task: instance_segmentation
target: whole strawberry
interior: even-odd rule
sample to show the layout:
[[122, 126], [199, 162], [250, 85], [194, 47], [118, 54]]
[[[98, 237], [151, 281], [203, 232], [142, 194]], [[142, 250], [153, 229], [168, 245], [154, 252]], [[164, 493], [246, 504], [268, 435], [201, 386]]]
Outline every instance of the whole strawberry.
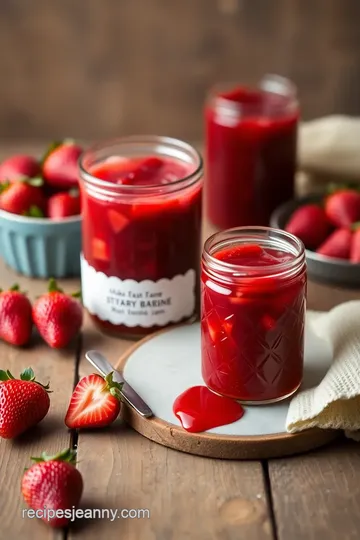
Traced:
[[335, 230], [319, 247], [316, 251], [318, 253], [330, 257], [342, 259], [349, 259], [352, 241], [352, 231], [346, 228], [341, 228]]
[[39, 162], [33, 157], [29, 155], [21, 154], [10, 156], [0, 164], [0, 183], [7, 181], [11, 182], [17, 180], [27, 178], [31, 178], [40, 175], [41, 169]]
[[75, 388], [71, 399], [65, 419], [65, 424], [70, 428], [76, 429], [83, 428], [96, 428], [108, 426], [116, 419], [119, 414], [121, 405], [120, 400], [122, 384], [117, 382], [113, 381], [113, 373], [109, 373], [105, 378], [97, 374], [92, 374], [81, 379]]
[[354, 223], [360, 220], [360, 193], [354, 190], [348, 189], [343, 189], [336, 192], [327, 197], [325, 201], [325, 212], [330, 222], [337, 227], [349, 227]]
[[11, 183], [1, 184], [0, 197], [0, 209], [15, 214], [34, 217], [43, 217], [46, 209], [46, 199], [42, 191], [41, 187], [42, 180], [37, 178], [23, 181], [18, 181]]
[[315, 204], [306, 204], [295, 210], [285, 227], [286, 231], [298, 237], [304, 244], [307, 249], [316, 249], [325, 239], [329, 232], [330, 225], [323, 209]]
[[20, 291], [18, 285], [14, 285], [12, 288], [6, 291], [0, 291], [0, 338], [12, 345], [21, 346], [25, 345], [29, 342], [32, 332], [33, 321], [32, 320], [32, 307], [30, 302], [26, 295]]
[[75, 466], [75, 451], [70, 449], [66, 449], [52, 457], [43, 452], [40, 458], [30, 458], [35, 462], [23, 475], [21, 486], [22, 495], [27, 505], [34, 510], [41, 510], [43, 514], [42, 520], [54, 527], [65, 527], [69, 522], [73, 514], [73, 509], [78, 507], [83, 491], [83, 480], [80, 472]]
[[49, 409], [50, 401], [48, 393], [49, 389], [49, 383], [45, 387], [36, 380], [32, 368], [28, 368], [21, 373], [20, 379], [15, 379], [9, 371], [0, 370], [0, 437], [7, 439], [12, 439], [39, 423], [46, 415]]
[[48, 200], [48, 207], [47, 214], [49, 218], [56, 219], [60, 219], [66, 217], [72, 216], [79, 215], [81, 211], [80, 195], [79, 190], [73, 189], [68, 192], [60, 193], [51, 196]]
[[350, 261], [353, 263], [359, 264], [360, 262], [360, 229], [358, 226], [353, 233], [351, 242], [350, 255]]
[[83, 322], [83, 312], [82, 305], [73, 297], [78, 296], [78, 294], [71, 296], [63, 292], [57, 285], [56, 280], [50, 279], [48, 292], [39, 297], [34, 303], [32, 311], [33, 320], [40, 334], [50, 347], [55, 348], [61, 348], [66, 347], [74, 336], [78, 334]]
[[78, 180], [79, 176], [78, 169], [78, 160], [82, 152], [82, 148], [73, 141], [66, 141], [53, 143], [50, 147], [45, 156], [42, 169], [44, 178], [48, 184], [56, 188], [67, 189], [78, 186]]

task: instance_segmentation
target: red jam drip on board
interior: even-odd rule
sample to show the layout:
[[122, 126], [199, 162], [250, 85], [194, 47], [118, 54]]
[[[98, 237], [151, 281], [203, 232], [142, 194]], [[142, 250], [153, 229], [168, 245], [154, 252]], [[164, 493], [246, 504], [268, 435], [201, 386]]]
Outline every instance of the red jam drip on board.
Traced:
[[[157, 187], [147, 195], [136, 195], [136, 187], [145, 187], [167, 185], [191, 175], [194, 171], [194, 165], [178, 160], [150, 155], [131, 159], [114, 156], [94, 165], [89, 172], [94, 176], [104, 181], [135, 188], [129, 195], [112, 198], [94, 196], [82, 189], [83, 206], [83, 253], [88, 265], [98, 272], [124, 280], [145, 281], [156, 282], [163, 278], [172, 279], [178, 275], [184, 275], [191, 269], [197, 273], [199, 272], [201, 221], [201, 184], [183, 190], [158, 196]], [[135, 336], [145, 335], [165, 326], [155, 324], [147, 327], [122, 324], [114, 324], [93, 314], [92, 318], [101, 329], [115, 334]], [[129, 299], [129, 305], [123, 309], [134, 309]]]
[[264, 248], [258, 245], [237, 245], [212, 254], [214, 258], [230, 264], [240, 265], [247, 276], [240, 282], [232, 284], [219, 283], [209, 278], [203, 268], [202, 275], [202, 373], [206, 385], [214, 391], [231, 398], [243, 401], [264, 401], [280, 399], [294, 392], [301, 382], [303, 370], [303, 343], [306, 276], [303, 272], [290, 279], [282, 277], [280, 273], [259, 275], [259, 268], [278, 265], [292, 259], [293, 255], [280, 250]]
[[205, 110], [206, 128], [207, 194], [207, 207], [209, 220], [221, 229], [251, 225], [268, 225], [271, 213], [281, 204], [293, 197], [296, 162], [297, 125], [299, 114], [291, 105], [290, 97], [238, 87], [226, 93], [218, 94]]
[[202, 432], [220, 426], [230, 424], [240, 419], [244, 415], [244, 410], [242, 406], [234, 400], [216, 395], [204, 386], [195, 386], [188, 389], [176, 398], [173, 405], [173, 412], [180, 421], [183, 428], [189, 432]]

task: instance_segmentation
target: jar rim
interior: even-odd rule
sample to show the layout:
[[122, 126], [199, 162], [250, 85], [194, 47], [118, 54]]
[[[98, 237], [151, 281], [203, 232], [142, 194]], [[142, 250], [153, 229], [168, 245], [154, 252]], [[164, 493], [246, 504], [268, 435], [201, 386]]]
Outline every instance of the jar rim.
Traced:
[[[79, 158], [78, 163], [81, 178], [93, 187], [97, 189], [115, 193], [132, 194], [136, 193], [145, 195], [153, 193], [157, 189], [161, 188], [162, 193], [167, 193], [176, 191], [192, 185], [202, 176], [203, 166], [203, 159], [199, 151], [189, 143], [180, 139], [165, 136], [151, 135], [130, 135], [106, 140], [95, 143], [86, 149]], [[90, 173], [85, 161], [98, 152], [114, 149], [123, 146], [140, 145], [154, 145], [159, 147], [157, 151], [160, 155], [160, 150], [173, 149], [173, 153], [187, 155], [195, 161], [195, 169], [189, 174], [166, 184], [157, 183], [137, 186], [131, 185], [116, 184], [99, 178]], [[168, 154], [175, 159], [181, 160], [181, 158]], [[156, 151], [152, 151], [156, 156]], [[183, 160], [185, 163], [190, 161]], [[167, 155], [164, 151], [163, 155]]]
[[242, 88], [252, 92], [262, 92], [266, 94], [275, 94], [282, 96], [288, 100], [284, 108], [288, 108], [297, 109], [299, 105], [297, 95], [297, 88], [290, 78], [275, 74], [265, 74], [258, 82], [250, 84], [242, 83], [239, 81], [225, 81], [217, 84], [210, 88], [209, 95], [210, 100], [214, 100], [217, 107], [219, 107], [224, 113], [228, 112], [230, 114], [247, 112], [248, 114], [259, 113], [259, 104], [237, 102], [221, 95], [225, 90], [230, 91]]
[[[250, 269], [256, 271], [251, 273], [251, 278], [291, 274], [301, 268], [305, 263], [305, 247], [301, 240], [292, 234], [277, 228], [262, 226], [244, 226], [242, 227], [237, 227], [214, 233], [205, 241], [202, 256], [202, 261], [210, 271], [218, 276], [229, 276], [242, 279], [247, 277]], [[260, 266], [235, 264], [226, 262], [213, 256], [214, 253], [218, 252], [221, 248], [240, 243], [242, 238], [244, 244], [257, 243], [261, 240], [273, 243], [273, 247], [279, 250], [287, 246], [292, 246], [292, 250], [283, 250], [294, 255], [291, 259], [275, 264]]]

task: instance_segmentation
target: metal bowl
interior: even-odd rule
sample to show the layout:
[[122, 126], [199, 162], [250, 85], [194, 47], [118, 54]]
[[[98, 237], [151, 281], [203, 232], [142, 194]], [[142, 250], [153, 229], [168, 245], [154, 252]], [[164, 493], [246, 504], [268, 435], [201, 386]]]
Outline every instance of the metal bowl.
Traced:
[[[314, 251], [306, 250], [307, 267], [308, 271], [308, 276], [314, 280], [325, 283], [353, 288], [360, 288], [360, 264], [350, 263], [349, 261], [328, 257], [315, 253]], [[270, 220], [270, 225], [275, 228], [283, 229], [294, 211], [299, 207], [305, 204], [312, 203], [316, 203], [321, 200], [321, 196], [318, 195], [314, 196], [309, 196], [289, 201], [276, 209], [273, 213]]]

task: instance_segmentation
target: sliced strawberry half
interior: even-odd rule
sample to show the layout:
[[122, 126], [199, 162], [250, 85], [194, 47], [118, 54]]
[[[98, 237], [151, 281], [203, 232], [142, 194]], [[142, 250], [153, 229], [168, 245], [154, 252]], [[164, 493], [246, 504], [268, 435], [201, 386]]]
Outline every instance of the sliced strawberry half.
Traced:
[[76, 429], [83, 428], [95, 428], [108, 426], [116, 419], [120, 411], [120, 400], [122, 384], [113, 381], [113, 373], [111, 372], [104, 378], [97, 374], [93, 374], [83, 377], [76, 386], [71, 398], [67, 413], [65, 419], [65, 424], [70, 428]]

